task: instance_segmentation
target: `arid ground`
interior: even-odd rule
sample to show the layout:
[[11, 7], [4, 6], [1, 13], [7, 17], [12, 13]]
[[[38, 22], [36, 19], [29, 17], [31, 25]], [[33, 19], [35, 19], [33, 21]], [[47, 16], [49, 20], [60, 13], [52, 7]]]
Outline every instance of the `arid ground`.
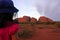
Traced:
[[19, 29], [17, 33], [13, 35], [12, 36], [12, 40], [60, 40], [60, 22], [51, 22], [53, 23], [49, 22], [47, 22], [43, 23], [45, 22], [41, 23], [37, 22], [39, 23], [19, 23]]

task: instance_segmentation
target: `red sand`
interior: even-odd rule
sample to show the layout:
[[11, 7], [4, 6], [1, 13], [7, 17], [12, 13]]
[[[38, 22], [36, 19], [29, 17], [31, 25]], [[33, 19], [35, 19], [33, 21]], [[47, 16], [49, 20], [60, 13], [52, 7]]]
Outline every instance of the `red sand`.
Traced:
[[[41, 29], [35, 28], [35, 30], [34, 35], [30, 38], [25, 38], [27, 39], [21, 38], [18, 39], [21, 40], [60, 40], [60, 31], [57, 30], [60, 30], [60, 29], [46, 29], [48, 28]], [[53, 32], [54, 30], [59, 31], [57, 32]], [[13, 40], [15, 40], [14, 37]]]

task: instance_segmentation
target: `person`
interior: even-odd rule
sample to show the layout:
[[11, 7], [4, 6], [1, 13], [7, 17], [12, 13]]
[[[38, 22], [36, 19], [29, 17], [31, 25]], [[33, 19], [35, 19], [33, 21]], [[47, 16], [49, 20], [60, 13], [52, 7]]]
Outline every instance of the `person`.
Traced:
[[14, 22], [13, 17], [14, 13], [17, 14], [18, 10], [15, 6], [14, 8], [14, 4], [12, 0], [0, 0], [0, 40], [12, 40], [11, 35], [12, 35], [17, 32], [18, 28], [18, 24]]

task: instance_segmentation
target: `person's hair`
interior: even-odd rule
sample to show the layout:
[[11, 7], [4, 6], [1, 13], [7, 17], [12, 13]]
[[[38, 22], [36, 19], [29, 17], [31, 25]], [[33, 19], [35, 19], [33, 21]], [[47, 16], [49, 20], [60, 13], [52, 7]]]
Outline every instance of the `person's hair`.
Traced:
[[[0, 13], [0, 28], [3, 28], [5, 25], [4, 26], [5, 22], [10, 21], [11, 22], [15, 22], [16, 23], [13, 19], [13, 17], [14, 13]], [[17, 20], [17, 22], [18, 22], [18, 21]]]

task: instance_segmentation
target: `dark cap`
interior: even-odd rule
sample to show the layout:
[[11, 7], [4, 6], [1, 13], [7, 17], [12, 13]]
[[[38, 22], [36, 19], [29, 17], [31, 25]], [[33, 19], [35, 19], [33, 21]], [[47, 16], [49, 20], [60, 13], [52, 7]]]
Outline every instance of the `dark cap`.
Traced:
[[0, 13], [11, 13], [18, 12], [18, 10], [15, 6], [14, 8], [14, 4], [12, 0], [0, 0]]

